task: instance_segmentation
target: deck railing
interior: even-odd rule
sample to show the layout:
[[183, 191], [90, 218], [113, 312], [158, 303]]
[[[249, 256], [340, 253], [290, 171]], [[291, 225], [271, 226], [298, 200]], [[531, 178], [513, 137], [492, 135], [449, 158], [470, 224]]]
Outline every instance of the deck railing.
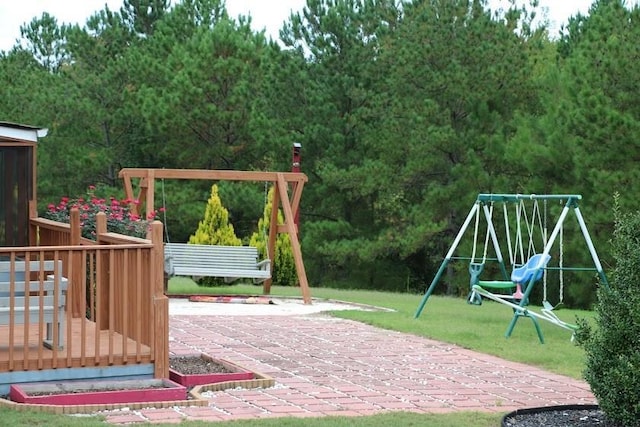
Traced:
[[[7, 329], [9, 342], [0, 342], [0, 349], [8, 346], [8, 361], [0, 360], [0, 372], [41, 369], [130, 365], [136, 363], [154, 363], [154, 376], [165, 379], [168, 375], [168, 300], [163, 291], [163, 257], [162, 224], [156, 221], [151, 224], [146, 240], [107, 232], [105, 214], [97, 214], [96, 241], [81, 237], [78, 211], [72, 211], [70, 225], [35, 217], [30, 221], [32, 246], [20, 248], [0, 248], [0, 258], [14, 263], [20, 260], [40, 261], [45, 260], [61, 261], [62, 275], [68, 282], [64, 327], [64, 343], [54, 342], [50, 350], [42, 346], [42, 338], [46, 324], [12, 321], [0, 327]], [[46, 276], [29, 273], [31, 281], [42, 284]], [[11, 267], [11, 281], [15, 281], [15, 268]], [[38, 299], [37, 291], [30, 300]]]

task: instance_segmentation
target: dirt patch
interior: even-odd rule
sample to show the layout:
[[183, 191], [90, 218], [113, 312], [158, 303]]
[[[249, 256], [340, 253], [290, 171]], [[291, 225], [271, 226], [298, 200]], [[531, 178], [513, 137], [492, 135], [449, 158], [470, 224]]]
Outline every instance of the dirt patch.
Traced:
[[55, 390], [41, 391], [31, 391], [27, 394], [30, 396], [49, 396], [67, 394], [80, 394], [84, 393], [107, 392], [137, 390], [148, 390], [169, 388], [168, 386], [160, 383], [155, 384], [138, 385], [120, 386], [117, 385], [101, 387], [89, 387], [81, 389], [68, 388]]
[[166, 379], [139, 379], [135, 380], [112, 380], [78, 381], [11, 384], [9, 396], [11, 401], [19, 403], [53, 405], [74, 405], [115, 404], [133, 402], [183, 401], [187, 399], [187, 388], [181, 385]]
[[170, 368], [177, 372], [187, 375], [197, 375], [219, 373], [230, 373], [235, 372], [214, 360], [210, 360], [196, 355], [191, 356], [171, 356], [169, 360]]

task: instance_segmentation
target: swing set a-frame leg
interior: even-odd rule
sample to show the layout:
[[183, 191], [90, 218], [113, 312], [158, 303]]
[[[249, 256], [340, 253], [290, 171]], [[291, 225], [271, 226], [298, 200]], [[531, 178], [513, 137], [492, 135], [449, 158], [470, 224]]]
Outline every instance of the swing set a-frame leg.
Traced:
[[505, 337], [508, 338], [510, 337], [514, 329], [518, 319], [521, 317], [527, 317], [532, 321], [537, 333], [540, 343], [544, 345], [544, 340], [543, 335], [541, 329], [537, 320], [534, 316], [529, 315], [525, 310], [525, 312], [514, 310], [514, 315], [505, 334]]

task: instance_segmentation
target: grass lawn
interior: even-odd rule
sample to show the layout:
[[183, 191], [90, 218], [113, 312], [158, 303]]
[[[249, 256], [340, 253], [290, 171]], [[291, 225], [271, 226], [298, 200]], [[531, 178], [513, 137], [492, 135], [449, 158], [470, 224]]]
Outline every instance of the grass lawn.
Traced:
[[[247, 420], [210, 423], [206, 422], [186, 421], [180, 424], [188, 427], [219, 425], [231, 427], [298, 427], [302, 425], [306, 427], [386, 427], [390, 425], [396, 425], [406, 427], [416, 426], [425, 427], [458, 427], [463, 426], [486, 427], [494, 427], [499, 424], [502, 415], [473, 412], [462, 412], [446, 414], [421, 414], [402, 412], [393, 412], [373, 416], [353, 417], [287, 418], [282, 418]], [[98, 417], [54, 415], [44, 413], [25, 411], [17, 411], [6, 408], [0, 408], [0, 416], [3, 420], [2, 425], [12, 426], [49, 427], [93, 427], [106, 425], [102, 418]], [[175, 424], [151, 424], [155, 426], [175, 426]]]
[[[432, 296], [418, 319], [413, 318], [423, 295], [401, 294], [397, 293], [323, 288], [311, 288], [313, 298], [338, 300], [390, 308], [393, 312], [335, 311], [334, 316], [355, 320], [379, 327], [413, 334], [455, 344], [469, 349], [534, 366], [550, 371], [580, 379], [584, 363], [584, 352], [570, 341], [570, 332], [540, 320], [546, 343], [541, 346], [530, 320], [524, 318], [519, 320], [511, 338], [505, 339], [504, 334], [513, 314], [510, 308], [494, 302], [485, 302], [480, 306], [470, 306], [462, 299]], [[435, 427], [473, 426], [486, 427], [498, 425], [503, 414], [492, 414], [472, 412], [460, 412], [448, 414], [420, 414], [400, 412], [393, 412], [373, 416], [359, 417], [335, 417], [305, 418], [303, 423], [300, 418], [257, 419], [221, 423], [233, 427], [281, 427], [305, 425], [311, 427], [379, 427], [391, 425]], [[17, 425], [64, 427], [105, 425], [100, 417], [72, 417], [0, 408], [0, 416], [3, 420], [3, 425]], [[193, 281], [183, 278], [172, 278], [169, 285], [169, 294], [261, 295], [262, 287], [243, 284], [213, 288], [199, 287]], [[563, 309], [556, 312], [561, 319], [573, 323], [576, 317], [592, 318], [593, 313], [585, 311]], [[271, 295], [275, 297], [300, 297], [299, 288], [272, 287]], [[203, 426], [212, 424], [199, 422], [182, 422], [188, 426]]]

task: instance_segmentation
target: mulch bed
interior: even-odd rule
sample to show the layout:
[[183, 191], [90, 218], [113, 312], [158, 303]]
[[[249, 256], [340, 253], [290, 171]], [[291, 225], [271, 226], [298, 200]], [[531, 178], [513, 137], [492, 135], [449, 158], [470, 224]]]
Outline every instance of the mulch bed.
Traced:
[[583, 409], [578, 407], [574, 408], [566, 408], [554, 410], [545, 410], [541, 407], [539, 411], [533, 410], [524, 410], [512, 416], [508, 416], [504, 418], [503, 426], [508, 427], [538, 427], [542, 426], [565, 427], [624, 427], [608, 420], [603, 411], [596, 407]]

